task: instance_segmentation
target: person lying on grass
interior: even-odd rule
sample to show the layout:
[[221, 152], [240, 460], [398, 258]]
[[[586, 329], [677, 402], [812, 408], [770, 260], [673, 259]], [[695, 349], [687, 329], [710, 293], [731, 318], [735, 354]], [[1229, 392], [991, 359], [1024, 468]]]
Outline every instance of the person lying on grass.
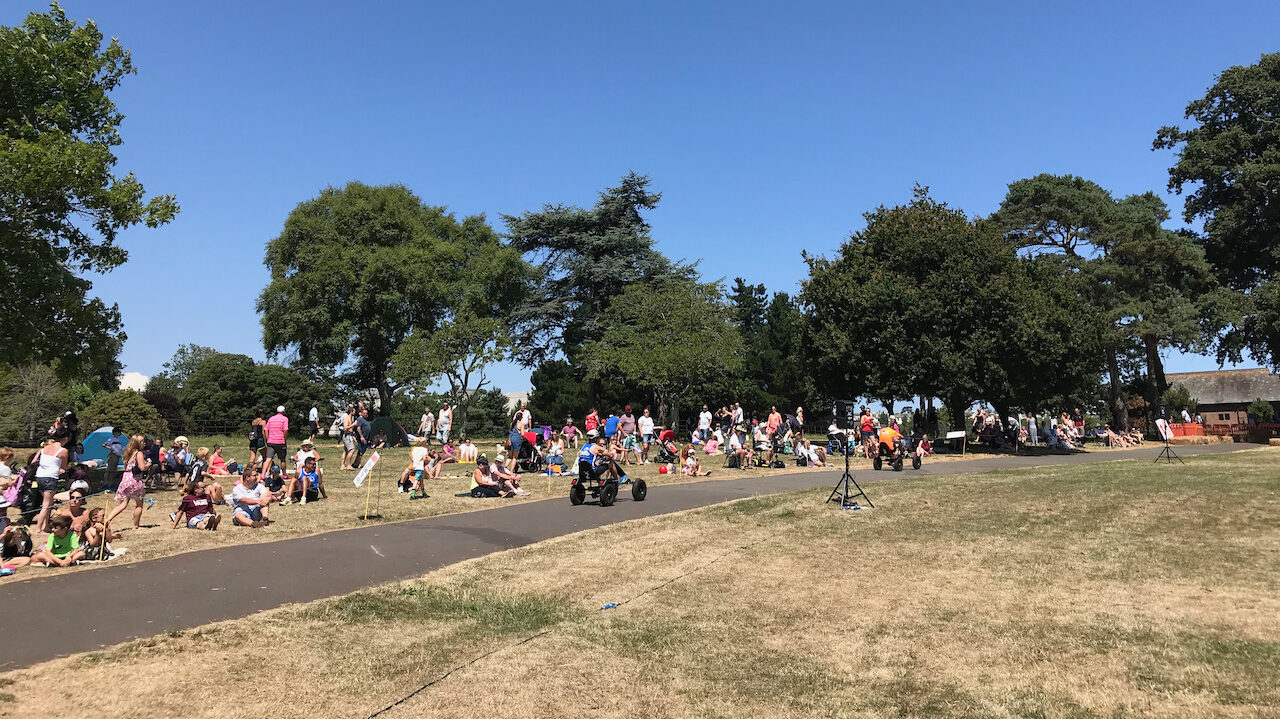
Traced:
[[32, 563], [42, 563], [48, 566], [65, 567], [70, 566], [84, 557], [84, 552], [79, 545], [79, 537], [71, 529], [71, 518], [66, 515], [56, 515], [50, 521], [51, 532], [47, 540], [45, 549], [39, 551], [33, 554], [31, 558]]
[[267, 487], [259, 482], [259, 468], [254, 465], [245, 468], [240, 481], [232, 491], [233, 523], [240, 526], [258, 528], [270, 523], [268, 509], [273, 497]]
[[471, 496], [479, 498], [498, 497], [510, 497], [514, 495], [503, 489], [499, 481], [495, 479], [492, 475], [488, 459], [481, 455], [477, 460], [477, 466], [473, 473], [473, 481], [470, 492]]
[[286, 496], [281, 505], [288, 504], [294, 501], [304, 505], [310, 500], [327, 499], [327, 493], [324, 487], [322, 471], [318, 467], [318, 460], [314, 457], [307, 457], [295, 477], [289, 479], [286, 490]]
[[491, 471], [491, 476], [499, 482], [501, 487], [505, 491], [510, 492], [516, 495], [524, 495], [529, 493], [520, 487], [520, 476], [505, 465], [505, 456], [500, 454], [495, 457], [493, 469]]
[[174, 514], [172, 528], [176, 529], [183, 522], [188, 529], [209, 530], [216, 530], [221, 518], [214, 512], [203, 482], [189, 482], [184, 489], [184, 495], [177, 510]]
[[[88, 520], [80, 533], [80, 546], [85, 550], [85, 560], [96, 561], [104, 558], [102, 550], [104, 536], [107, 541], [105, 559], [111, 559], [116, 553], [108, 542], [122, 538], [121, 532], [113, 530], [108, 531], [105, 522], [105, 510], [101, 508], [93, 508], [88, 513]], [[123, 552], [123, 547], [118, 551]]]

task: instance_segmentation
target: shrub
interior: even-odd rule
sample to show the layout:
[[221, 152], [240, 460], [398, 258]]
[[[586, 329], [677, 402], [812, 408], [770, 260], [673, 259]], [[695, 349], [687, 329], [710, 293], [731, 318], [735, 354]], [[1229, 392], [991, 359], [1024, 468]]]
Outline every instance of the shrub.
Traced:
[[147, 434], [160, 438], [166, 438], [170, 432], [167, 424], [160, 416], [156, 409], [134, 390], [120, 390], [98, 397], [80, 416], [80, 425], [86, 433], [91, 432], [102, 426], [118, 426], [128, 435], [139, 434]]
[[1198, 405], [1198, 400], [1192, 397], [1184, 385], [1175, 383], [1166, 390], [1162, 396], [1163, 403], [1169, 410], [1172, 417], [1179, 418], [1183, 410], [1193, 414]]
[[1256, 398], [1248, 407], [1246, 412], [1250, 420], [1260, 423], [1273, 421], [1275, 414], [1274, 406], [1269, 402], [1260, 398]]

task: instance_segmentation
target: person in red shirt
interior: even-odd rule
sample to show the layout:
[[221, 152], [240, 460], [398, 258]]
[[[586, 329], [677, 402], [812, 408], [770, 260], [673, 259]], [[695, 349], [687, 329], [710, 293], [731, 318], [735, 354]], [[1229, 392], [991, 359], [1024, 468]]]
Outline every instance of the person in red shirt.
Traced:
[[585, 418], [585, 430], [588, 432], [598, 429], [599, 423], [599, 416], [596, 409], [592, 408]]
[[772, 437], [777, 431], [782, 421], [782, 417], [775, 405], [771, 407], [771, 412], [768, 417], [768, 434]]

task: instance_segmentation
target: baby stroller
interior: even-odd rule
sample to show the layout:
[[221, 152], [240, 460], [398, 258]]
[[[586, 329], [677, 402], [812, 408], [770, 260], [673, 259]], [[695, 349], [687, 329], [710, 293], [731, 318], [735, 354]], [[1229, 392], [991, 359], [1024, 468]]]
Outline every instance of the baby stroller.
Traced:
[[541, 471], [544, 467], [544, 457], [537, 444], [537, 435], [533, 432], [524, 432], [523, 441], [515, 462], [515, 471], [520, 472], [535, 473]]
[[659, 452], [657, 460], [659, 464], [667, 464], [676, 463], [680, 460], [677, 455], [678, 449], [672, 439], [667, 439], [659, 444]]

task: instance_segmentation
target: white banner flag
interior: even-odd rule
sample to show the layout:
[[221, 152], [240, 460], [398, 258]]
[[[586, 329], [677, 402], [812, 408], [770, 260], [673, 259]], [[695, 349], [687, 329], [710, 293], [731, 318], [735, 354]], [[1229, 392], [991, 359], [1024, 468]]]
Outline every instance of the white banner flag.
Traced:
[[359, 470], [353, 481], [356, 487], [360, 487], [363, 483], [379, 459], [379, 454], [375, 451]]

